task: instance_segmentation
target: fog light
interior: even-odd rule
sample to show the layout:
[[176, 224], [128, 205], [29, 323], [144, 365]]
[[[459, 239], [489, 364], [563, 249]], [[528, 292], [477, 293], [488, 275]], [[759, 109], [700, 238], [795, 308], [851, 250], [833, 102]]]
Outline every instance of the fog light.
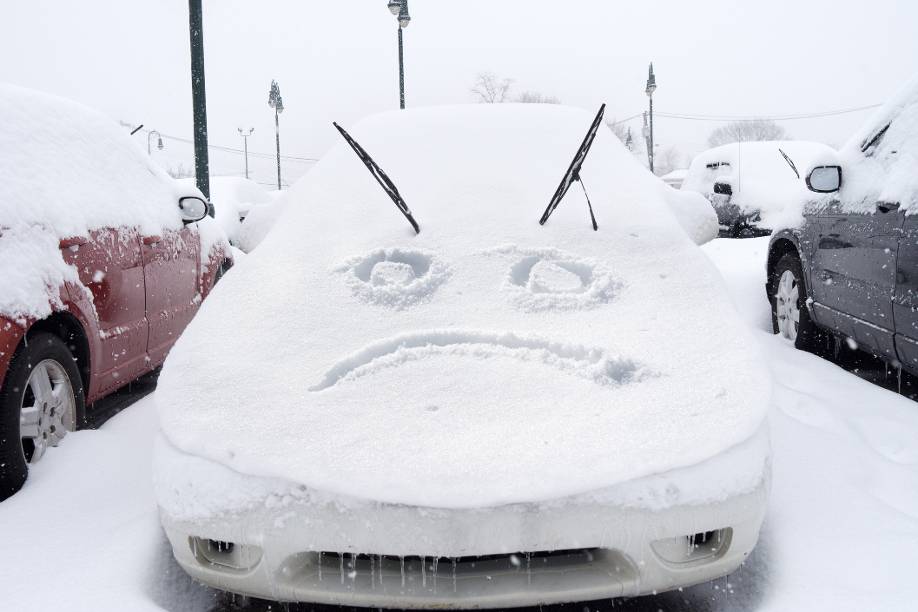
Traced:
[[262, 551], [259, 547], [196, 537], [189, 537], [189, 544], [196, 559], [200, 564], [238, 571], [248, 570], [256, 566], [261, 559]]
[[681, 536], [659, 540], [652, 543], [651, 548], [658, 557], [668, 563], [677, 564], [694, 563], [712, 560], [721, 556], [729, 547], [732, 536], [732, 528], [723, 528], [718, 530], [702, 532], [686, 536]]

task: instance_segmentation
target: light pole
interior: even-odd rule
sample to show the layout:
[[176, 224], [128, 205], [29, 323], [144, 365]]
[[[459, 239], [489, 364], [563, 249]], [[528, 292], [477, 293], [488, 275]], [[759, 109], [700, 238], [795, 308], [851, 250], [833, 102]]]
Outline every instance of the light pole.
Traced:
[[193, 112], [195, 161], [195, 174], [197, 187], [208, 200], [210, 198], [209, 179], [208, 141], [206, 107], [203, 38], [203, 27], [202, 4], [201, 0], [189, 0], [189, 19]]
[[399, 76], [400, 105], [400, 109], [405, 109], [405, 89], [404, 66], [403, 33], [403, 29], [409, 26], [411, 19], [408, 10], [408, 0], [389, 0], [387, 5], [391, 13], [396, 16], [399, 24], [398, 33]]
[[648, 77], [645, 92], [649, 99], [649, 139], [648, 154], [649, 168], [652, 173], [654, 172], [654, 142], [653, 119], [653, 94], [657, 87], [652, 63], [650, 63]]
[[164, 145], [162, 137], [160, 133], [155, 130], [150, 130], [147, 135], [147, 143], [148, 155], [152, 155], [151, 139], [155, 134], [157, 138], [157, 150], [164, 150]]
[[282, 188], [280, 149], [279, 126], [279, 114], [283, 112], [284, 108], [282, 99], [278, 84], [275, 80], [272, 80], [269, 96], [269, 107], [273, 108], [275, 112], [276, 142], [277, 160], [277, 183], [279, 192]]
[[247, 141], [248, 137], [254, 132], [254, 128], [249, 128], [248, 130], [244, 130], [240, 127], [236, 129], [242, 137], [244, 141], [244, 148], [245, 170], [245, 178], [249, 180], [249, 169], [248, 160]]

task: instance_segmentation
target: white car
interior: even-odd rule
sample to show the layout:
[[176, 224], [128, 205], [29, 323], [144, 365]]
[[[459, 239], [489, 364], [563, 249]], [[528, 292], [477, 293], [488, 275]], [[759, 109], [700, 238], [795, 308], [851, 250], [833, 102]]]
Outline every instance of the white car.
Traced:
[[578, 175], [588, 197], [574, 184], [553, 212], [546, 208], [593, 117], [577, 109], [531, 105], [483, 105], [402, 111], [372, 117], [353, 127], [352, 136], [392, 180], [377, 174], [385, 192], [347, 143], [340, 142], [289, 194], [291, 203], [263, 243], [223, 280], [176, 346], [162, 372], [156, 398], [161, 421], [154, 471], [162, 523], [179, 564], [197, 580], [227, 591], [274, 600], [405, 608], [495, 608], [638, 595], [707, 581], [733, 572], [754, 548], [765, 511], [769, 477], [769, 444], [765, 419], [771, 384], [716, 272], [668, 209], [670, 189], [644, 169], [603, 126]]
[[822, 143], [803, 141], [760, 141], [727, 144], [702, 152], [694, 158], [680, 190], [700, 193], [710, 201], [716, 211], [723, 235], [733, 237], [766, 235], [775, 230], [794, 226], [802, 222], [803, 208], [813, 195], [806, 185], [805, 170], [818, 165], [838, 165], [838, 152]]

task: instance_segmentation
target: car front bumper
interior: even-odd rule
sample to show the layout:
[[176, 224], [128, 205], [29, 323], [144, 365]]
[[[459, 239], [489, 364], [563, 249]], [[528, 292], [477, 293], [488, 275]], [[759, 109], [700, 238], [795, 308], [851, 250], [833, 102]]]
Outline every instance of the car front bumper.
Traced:
[[742, 493], [708, 503], [676, 505], [656, 510], [611, 504], [606, 501], [563, 502], [535, 505], [520, 504], [484, 509], [445, 510], [376, 503], [344, 504], [330, 497], [278, 495], [247, 510], [207, 519], [179, 520], [161, 508], [162, 522], [178, 563], [196, 580], [224, 591], [276, 601], [395, 608], [501, 608], [642, 595], [702, 583], [735, 571], [755, 546], [764, 515], [769, 484], [766, 470], [757, 486]]

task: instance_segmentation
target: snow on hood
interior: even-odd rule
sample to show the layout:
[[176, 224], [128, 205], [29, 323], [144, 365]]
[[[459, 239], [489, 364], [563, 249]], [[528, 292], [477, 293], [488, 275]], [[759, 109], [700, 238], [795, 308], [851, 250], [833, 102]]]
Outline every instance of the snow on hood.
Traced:
[[76, 274], [63, 260], [58, 245], [59, 238], [86, 235], [90, 230], [105, 227], [139, 227], [143, 233], [158, 234], [165, 228], [180, 229], [182, 225], [177, 203], [181, 194], [166, 173], [153, 164], [125, 130], [104, 115], [68, 100], [6, 84], [0, 84], [0, 258], [0, 313], [15, 318], [40, 318], [50, 314], [52, 305], [59, 306], [59, 288], [63, 282], [77, 280]]
[[838, 197], [850, 212], [873, 212], [877, 202], [899, 202], [902, 210], [912, 215], [918, 210], [918, 75], [915, 75], [905, 86], [875, 113], [841, 150], [843, 173], [842, 187]]
[[771, 386], [715, 270], [669, 212], [663, 183], [644, 170], [610, 132], [601, 129], [582, 172], [600, 229], [593, 232], [582, 191], [575, 185], [544, 227], [537, 222], [592, 120], [592, 114], [571, 108], [530, 105], [485, 105], [410, 110], [371, 117], [350, 131], [391, 177], [422, 227], [418, 236], [345, 143], [339, 143], [291, 191], [283, 214], [264, 242], [225, 277], [175, 346], [163, 370], [156, 398], [164, 435], [179, 450], [213, 460], [242, 473], [293, 481], [319, 491], [355, 498], [436, 507], [476, 507], [559, 498], [698, 463], [751, 438], [763, 420]]
[[[790, 227], [802, 224], [804, 204], [819, 196], [806, 188], [805, 178], [813, 167], [821, 165], [835, 165], [839, 163], [838, 153], [829, 146], [819, 143], [803, 141], [759, 141], [727, 144], [704, 151], [694, 158], [681, 188], [686, 191], [694, 191], [710, 197], [716, 182], [728, 182], [734, 191], [729, 201], [746, 214], [760, 213], [759, 225], [767, 228]], [[788, 155], [799, 173], [799, 178], [782, 154], [781, 150]]]

